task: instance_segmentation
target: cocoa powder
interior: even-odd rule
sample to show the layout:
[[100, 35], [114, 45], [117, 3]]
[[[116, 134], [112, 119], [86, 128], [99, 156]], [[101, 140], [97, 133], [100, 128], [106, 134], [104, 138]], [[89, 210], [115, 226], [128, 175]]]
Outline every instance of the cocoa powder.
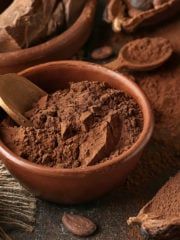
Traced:
[[140, 225], [142, 232], [149, 237], [153, 239], [162, 240], [175, 239], [173, 240], [179, 239], [180, 233], [180, 219], [179, 215], [180, 211], [180, 201], [179, 203], [180, 195], [180, 171], [164, 185], [153, 198], [153, 199], [146, 204], [140, 211], [136, 217], [129, 218], [128, 223], [131, 224], [136, 224]]
[[124, 58], [130, 62], [132, 63], [139, 64], [143, 64], [156, 62], [157, 60], [164, 59], [164, 58], [170, 50], [171, 53], [171, 46], [168, 40], [167, 40], [163, 38], [141, 38], [143, 39], [138, 39], [129, 43], [127, 48], [126, 51], [123, 51]]
[[156, 122], [154, 134], [155, 140], [163, 142], [167, 146], [171, 147], [171, 152], [176, 153], [178, 157], [180, 153], [180, 141], [179, 143], [180, 135], [180, 97], [179, 99], [180, 93], [180, 87], [179, 83], [180, 75], [180, 69], [178, 63], [180, 59], [178, 56], [170, 62], [160, 68], [159, 71], [155, 71], [148, 74], [144, 73], [136, 73], [136, 79], [138, 79], [138, 82], [143, 89], [146, 93], [148, 97], [151, 101], [151, 103], [154, 109]]
[[175, 218], [175, 217], [179, 218], [180, 208], [180, 201], [179, 203], [180, 195], [180, 171], [176, 176], [172, 178], [160, 189], [151, 202], [149, 208], [148, 206], [147, 212], [152, 212], [157, 216], [162, 217], [162, 218], [167, 220], [171, 218]]
[[129, 96], [125, 93], [121, 91], [109, 88], [106, 84], [103, 83], [83, 81], [85, 82], [72, 83], [69, 89], [61, 90], [41, 98], [39, 102], [34, 105], [33, 109], [26, 113], [26, 117], [33, 123], [33, 127], [12, 127], [5, 121], [1, 125], [1, 134], [4, 141], [10, 148], [23, 158], [35, 163], [53, 167], [69, 168], [82, 167], [96, 164], [103, 161], [111, 160], [113, 156], [117, 156], [130, 148], [137, 139], [142, 129], [143, 121], [142, 114], [136, 102]]

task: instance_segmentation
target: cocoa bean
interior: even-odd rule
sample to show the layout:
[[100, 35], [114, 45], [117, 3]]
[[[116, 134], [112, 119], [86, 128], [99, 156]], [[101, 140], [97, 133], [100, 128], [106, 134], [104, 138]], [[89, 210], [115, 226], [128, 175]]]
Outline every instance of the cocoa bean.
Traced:
[[64, 213], [63, 218], [62, 216], [62, 221], [64, 225], [67, 229], [68, 230], [73, 234], [80, 237], [86, 237], [91, 235], [96, 231], [97, 227], [91, 220], [83, 216], [72, 214]]
[[111, 46], [104, 46], [99, 48], [98, 48], [92, 51], [91, 56], [92, 59], [97, 60], [103, 60], [108, 58], [113, 55], [113, 50]]

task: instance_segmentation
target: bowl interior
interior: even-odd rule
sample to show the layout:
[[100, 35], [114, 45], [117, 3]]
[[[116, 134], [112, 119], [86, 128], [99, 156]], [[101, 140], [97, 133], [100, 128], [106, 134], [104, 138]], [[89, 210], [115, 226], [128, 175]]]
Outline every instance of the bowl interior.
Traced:
[[150, 113], [150, 106], [148, 101], [145, 95], [141, 89], [134, 82], [123, 75], [112, 71], [98, 65], [81, 61], [60, 61], [56, 62], [52, 62], [35, 66], [21, 72], [19, 74], [24, 76], [36, 84], [48, 93], [53, 92], [59, 89], [63, 89], [68, 88], [71, 82], [88, 81], [96, 81], [105, 82], [114, 88], [120, 89], [126, 92], [134, 98], [140, 106], [142, 111], [144, 115], [144, 124], [146, 124], [146, 112]]
[[147, 143], [152, 133], [153, 127], [153, 116], [150, 105], [148, 100], [140, 88], [133, 82], [126, 77], [122, 75], [112, 71], [100, 66], [90, 63], [79, 61], [58, 61], [39, 65], [30, 68], [19, 73], [19, 74], [24, 76], [36, 84], [44, 90], [48, 92], [53, 92], [59, 89], [63, 89], [68, 87], [70, 82], [77, 82], [86, 80], [89, 81], [94, 81], [107, 82], [111, 86], [115, 88], [120, 89], [126, 92], [134, 98], [137, 102], [142, 110], [144, 121], [143, 129], [138, 139], [130, 149], [124, 153], [110, 161], [91, 166], [85, 169], [60, 169], [52, 170], [52, 168], [37, 165], [32, 163], [28, 161], [24, 161], [19, 157], [14, 158], [15, 155], [11, 158], [12, 152], [2, 144], [0, 151], [3, 147], [3, 153], [9, 157], [14, 161], [16, 161], [20, 164], [27, 164], [35, 167], [40, 169], [44, 168], [48, 171], [74, 172], [85, 171], [89, 171], [95, 169], [102, 168], [112, 164], [117, 161], [125, 159], [127, 160], [140, 152], [144, 147]]

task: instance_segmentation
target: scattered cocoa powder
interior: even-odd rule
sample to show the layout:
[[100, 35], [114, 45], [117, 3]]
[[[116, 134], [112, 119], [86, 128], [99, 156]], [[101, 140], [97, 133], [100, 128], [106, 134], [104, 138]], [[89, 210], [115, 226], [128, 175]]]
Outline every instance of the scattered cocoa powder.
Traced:
[[119, 90], [109, 88], [105, 83], [83, 81], [85, 82], [72, 83], [69, 89], [61, 90], [42, 98], [26, 115], [33, 123], [33, 127], [11, 127], [7, 121], [1, 124], [1, 134], [4, 142], [14, 151], [23, 158], [36, 163], [54, 167], [68, 168], [83, 167], [96, 164], [102, 161], [111, 160], [112, 157], [120, 154], [129, 149], [136, 140], [141, 132], [143, 123], [142, 114], [136, 102], [129, 96], [125, 93]]
[[155, 139], [170, 147], [172, 152], [177, 154], [177, 156], [180, 156], [180, 106], [180, 87], [179, 83], [180, 75], [180, 69], [178, 64], [180, 60], [180, 58], [177, 56], [165, 65], [160, 68], [159, 71], [155, 71], [148, 74], [146, 73], [136, 73], [135, 77], [138, 81], [139, 85], [143, 88], [151, 102], [154, 109], [156, 122], [154, 134]]
[[[179, 83], [180, 75], [179, 60], [180, 60], [179, 56], [175, 56], [163, 66], [157, 70], [152, 72], [146, 73], [139, 73], [133, 74], [138, 83], [146, 93], [151, 102], [151, 104], [154, 110], [155, 120], [155, 129], [151, 140], [138, 165], [136, 169], [128, 178], [128, 186], [125, 186], [132, 192], [138, 193], [138, 191], [140, 195], [143, 191], [151, 186], [151, 182], [154, 182], [166, 176], [170, 176], [170, 174], [180, 168], [180, 163], [179, 159], [180, 155], [180, 106], [180, 87]], [[180, 49], [177, 50], [180, 52]]]
[[[180, 169], [180, 163], [179, 159], [180, 153], [180, 99], [180, 86], [179, 82], [180, 76], [180, 69], [179, 65], [180, 61], [180, 46], [178, 37], [180, 34], [180, 23], [178, 17], [177, 20], [169, 22], [152, 31], [145, 31], [140, 33], [134, 34], [134, 37], [141, 38], [145, 36], [152, 37], [162, 37], [168, 39], [173, 47], [175, 53], [169, 61], [161, 67], [154, 71], [150, 72], [131, 72], [133, 75], [136, 81], [144, 91], [149, 99], [154, 110], [155, 116], [155, 129], [152, 140], [143, 155], [135, 171], [129, 176], [128, 180], [129, 190], [134, 193], [141, 192], [142, 195], [143, 190], [149, 189], [153, 182], [154, 182], [166, 175], [167, 176], [171, 174], [176, 169]], [[132, 36], [121, 33], [112, 36], [111, 42], [109, 44], [119, 52], [119, 47], [132, 40]]]
[[[179, 58], [180, 49], [178, 45], [178, 38], [175, 36], [178, 35], [180, 28], [173, 21], [170, 26], [167, 26], [167, 30], [161, 34], [164, 29], [161, 28], [158, 35], [164, 37], [171, 39], [172, 35], [173, 37], [172, 44], [176, 53], [164, 66], [155, 71], [147, 73], [136, 73], [134, 76], [147, 95], [151, 102], [152, 107], [154, 108], [155, 118], [155, 130], [153, 136], [140, 161], [136, 169], [128, 178], [126, 189], [128, 188], [130, 192], [134, 194], [138, 199], [139, 210], [145, 203], [142, 204], [149, 192], [152, 192], [162, 185], [163, 181], [178, 170], [180, 169], [180, 163], [179, 159], [180, 153], [180, 107], [179, 109], [180, 101], [180, 88], [179, 81], [180, 77]], [[134, 231], [130, 239], [139, 239]], [[147, 238], [139, 238], [143, 240]], [[176, 238], [168, 238], [173, 240]], [[156, 185], [156, 188], [152, 188]], [[157, 32], [156, 36], [158, 36]], [[150, 199], [151, 195], [149, 195]]]
[[124, 49], [123, 54], [124, 58], [131, 62], [131, 63], [140, 64], [152, 63], [157, 61], [161, 59], [164, 59], [167, 55], [168, 54], [172, 52], [172, 48], [169, 41], [163, 38], [157, 37], [159, 38], [144, 38], [138, 39], [129, 43], [127, 47]]

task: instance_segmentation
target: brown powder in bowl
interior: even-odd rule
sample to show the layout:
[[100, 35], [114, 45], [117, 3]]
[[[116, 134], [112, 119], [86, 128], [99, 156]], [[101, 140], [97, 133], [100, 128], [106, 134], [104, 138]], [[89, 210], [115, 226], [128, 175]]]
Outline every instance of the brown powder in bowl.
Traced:
[[114, 155], [118, 155], [130, 148], [137, 139], [142, 130], [143, 122], [143, 117], [138, 105], [132, 98], [122, 91], [109, 88], [106, 84], [97, 82], [85, 82], [72, 83], [69, 89], [61, 90], [40, 99], [26, 115], [33, 123], [33, 127], [15, 127], [9, 126], [6, 119], [1, 125], [1, 136], [7, 145], [20, 156], [30, 161], [35, 163], [53, 167], [69, 168], [82, 167], [96, 164], [103, 161], [110, 160]]
[[127, 47], [122, 50], [123, 57], [128, 61], [135, 64], [148, 64], [153, 63], [161, 59], [163, 59], [172, 52], [172, 48], [169, 41], [163, 38], [157, 37], [159, 38], [146, 38], [138, 39], [129, 43]]

